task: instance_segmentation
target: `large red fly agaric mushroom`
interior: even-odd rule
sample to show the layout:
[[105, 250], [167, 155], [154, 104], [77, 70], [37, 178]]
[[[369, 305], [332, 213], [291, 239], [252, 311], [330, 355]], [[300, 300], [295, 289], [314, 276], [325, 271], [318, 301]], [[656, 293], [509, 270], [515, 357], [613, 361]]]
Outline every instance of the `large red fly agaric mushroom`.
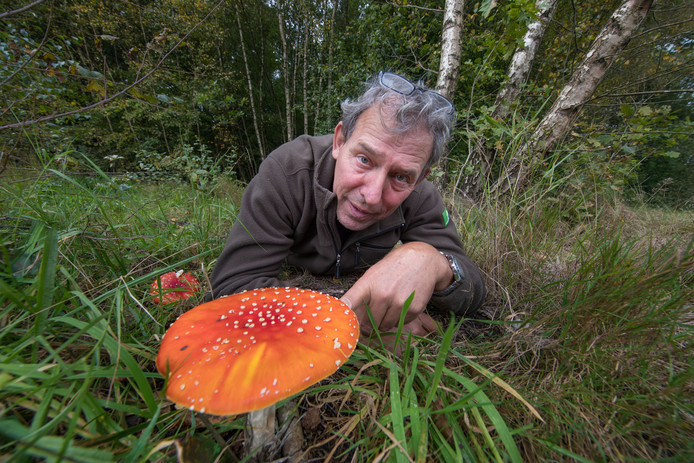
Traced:
[[262, 288], [224, 297], [198, 306], [180, 316], [165, 333], [157, 358], [157, 370], [168, 379], [166, 396], [175, 403], [196, 411], [216, 415], [233, 415], [265, 408], [306, 388], [335, 372], [354, 350], [358, 340], [359, 328], [356, 316], [345, 304], [335, 298], [318, 292], [293, 288]]
[[[152, 283], [150, 293], [153, 297], [153, 302], [157, 304], [161, 301], [162, 304], [168, 304], [168, 303], [186, 299], [192, 296], [199, 291], [200, 287], [199, 281], [191, 273], [180, 270], [176, 272], [172, 271], [164, 274]], [[161, 280], [161, 287], [158, 285]]]

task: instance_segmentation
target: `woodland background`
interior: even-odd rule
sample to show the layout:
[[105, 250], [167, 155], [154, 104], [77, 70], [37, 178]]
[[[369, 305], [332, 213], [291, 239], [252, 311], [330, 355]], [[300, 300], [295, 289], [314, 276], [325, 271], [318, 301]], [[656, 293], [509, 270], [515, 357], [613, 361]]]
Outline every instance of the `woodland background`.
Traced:
[[[0, 142], [2, 167], [26, 168], [32, 165], [37, 148], [47, 157], [61, 156], [66, 166], [79, 164], [79, 152], [108, 171], [180, 176], [200, 185], [221, 172], [247, 182], [262, 160], [274, 148], [297, 135], [330, 133], [339, 119], [339, 101], [358, 94], [363, 82], [380, 70], [395, 71], [437, 87], [441, 48], [444, 1], [214, 1], [89, 1], [37, 1], [29, 4], [1, 1], [0, 60]], [[576, 189], [597, 179], [600, 186], [676, 207], [691, 208], [694, 183], [692, 164], [693, 8], [689, 1], [669, 0], [655, 2], [641, 25], [586, 102], [552, 161], [559, 173], [573, 172]], [[523, 46], [523, 37], [545, 1], [455, 1], [463, 13], [459, 78], [446, 91], [459, 111], [459, 121], [444, 177], [459, 182], [480, 170], [470, 153], [482, 146], [495, 152], [476, 187], [477, 191], [497, 180], [566, 84], [621, 1], [558, 1], [519, 94], [505, 104], [511, 108], [501, 117], [494, 111], [514, 53]]]

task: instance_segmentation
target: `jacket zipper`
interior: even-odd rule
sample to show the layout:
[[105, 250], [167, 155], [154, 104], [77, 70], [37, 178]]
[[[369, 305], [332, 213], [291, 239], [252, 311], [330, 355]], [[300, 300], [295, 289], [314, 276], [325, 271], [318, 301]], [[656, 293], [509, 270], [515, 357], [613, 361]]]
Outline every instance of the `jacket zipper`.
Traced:
[[329, 217], [328, 211], [326, 208], [325, 213], [325, 221], [328, 227], [329, 232], [333, 242], [334, 249], [336, 254], [335, 275], [335, 280], [339, 279], [341, 274], [340, 272], [341, 252], [334, 232], [330, 222]]
[[[397, 225], [393, 226], [374, 234], [361, 238], [361, 240], [345, 246], [340, 250], [332, 227], [328, 226], [332, 238], [336, 256], [335, 280], [341, 278], [341, 270], [340, 266], [341, 262], [341, 253], [351, 245], [356, 245], [355, 262], [355, 267], [359, 262], [360, 246], [361, 242], [370, 239], [377, 237], [390, 232], [396, 229], [401, 228], [406, 224], [404, 222]], [[325, 214], [326, 223], [330, 223], [328, 220], [328, 212], [326, 209]]]

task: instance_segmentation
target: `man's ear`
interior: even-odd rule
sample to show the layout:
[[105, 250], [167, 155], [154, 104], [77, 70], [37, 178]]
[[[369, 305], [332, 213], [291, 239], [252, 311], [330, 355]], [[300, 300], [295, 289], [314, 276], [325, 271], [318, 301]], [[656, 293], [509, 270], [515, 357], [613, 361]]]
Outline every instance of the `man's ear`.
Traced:
[[342, 128], [343, 124], [341, 120], [337, 125], [334, 131], [333, 142], [333, 149], [332, 154], [333, 158], [337, 159], [337, 157], [340, 147], [344, 144], [345, 140]]

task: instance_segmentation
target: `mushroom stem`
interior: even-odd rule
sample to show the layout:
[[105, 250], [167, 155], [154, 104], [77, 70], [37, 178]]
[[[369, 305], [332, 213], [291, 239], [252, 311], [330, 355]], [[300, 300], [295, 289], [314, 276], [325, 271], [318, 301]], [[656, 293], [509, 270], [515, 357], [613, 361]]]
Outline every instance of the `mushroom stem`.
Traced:
[[262, 447], [266, 444], [271, 443], [275, 435], [276, 425], [276, 417], [275, 406], [274, 404], [265, 408], [248, 413], [247, 422], [250, 436], [248, 440], [249, 444], [247, 448], [249, 453], [254, 452], [262, 453]]

